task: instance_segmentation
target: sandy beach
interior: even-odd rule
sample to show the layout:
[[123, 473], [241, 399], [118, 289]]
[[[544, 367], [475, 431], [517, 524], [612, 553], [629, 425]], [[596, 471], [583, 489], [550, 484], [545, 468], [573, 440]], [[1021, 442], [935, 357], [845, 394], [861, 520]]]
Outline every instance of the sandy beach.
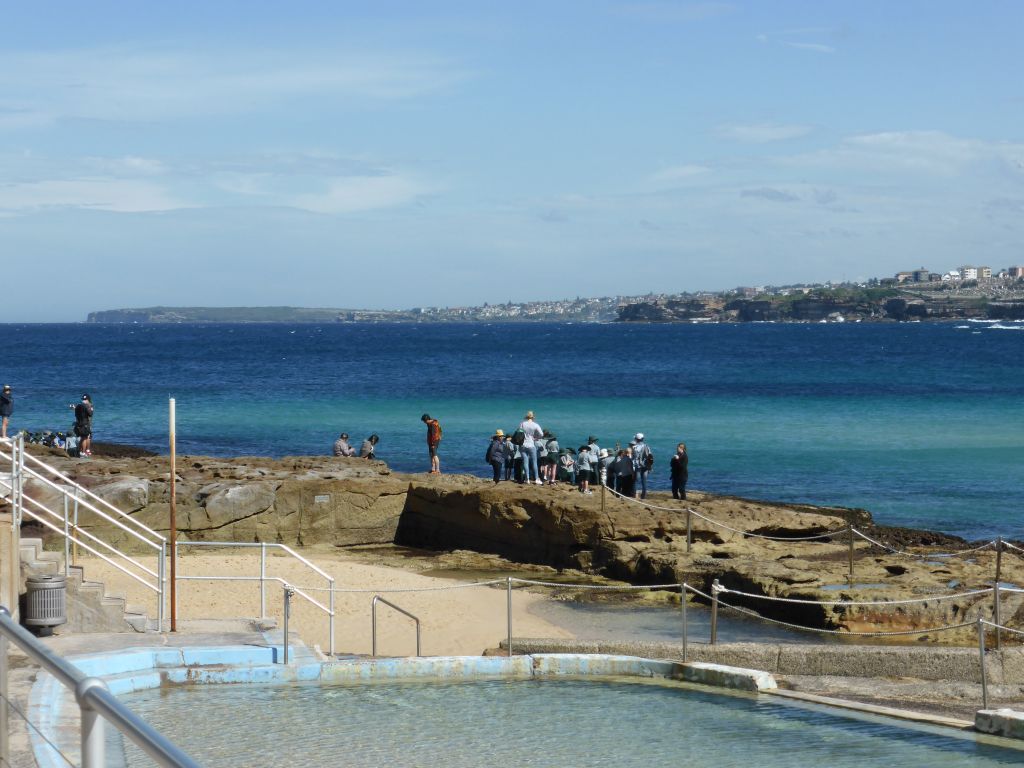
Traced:
[[[495, 647], [506, 635], [506, 591], [504, 587], [462, 586], [474, 580], [461, 581], [418, 574], [393, 566], [367, 564], [340, 552], [301, 552], [304, 557], [335, 578], [335, 650], [340, 653], [370, 654], [371, 650], [371, 600], [377, 593], [420, 618], [423, 655], [474, 655]], [[179, 622], [197, 619], [255, 618], [260, 616], [259, 581], [179, 581], [177, 593], [177, 617]], [[193, 553], [179, 557], [177, 576], [225, 576], [258, 578], [260, 570], [259, 549]], [[102, 560], [90, 557], [80, 557], [87, 579], [105, 583], [108, 594], [126, 595], [129, 605], [143, 608], [152, 619], [156, 617], [156, 598], [153, 592]], [[285, 580], [322, 604], [328, 605], [327, 580], [291, 556], [274, 553], [267, 557], [267, 577]], [[413, 621], [383, 606], [378, 608], [378, 653], [385, 655], [411, 655], [415, 653], [415, 634]], [[516, 589], [513, 601], [513, 625], [516, 636], [570, 638], [572, 634], [530, 613], [529, 608], [543, 597]], [[308, 645], [316, 644], [327, 651], [329, 634], [327, 615], [298, 594], [293, 599], [291, 626]], [[282, 621], [283, 595], [281, 582], [266, 581], [266, 615]], [[157, 559], [151, 557], [138, 560], [154, 570]]]

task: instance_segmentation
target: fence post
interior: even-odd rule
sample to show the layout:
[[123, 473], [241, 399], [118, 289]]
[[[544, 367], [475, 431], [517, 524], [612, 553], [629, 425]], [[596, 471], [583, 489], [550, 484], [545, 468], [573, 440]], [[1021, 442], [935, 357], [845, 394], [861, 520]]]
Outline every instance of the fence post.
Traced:
[[687, 592], [686, 594], [687, 586], [685, 582], [680, 584], [681, 606], [682, 632], [682, 659], [684, 663], [687, 661], [688, 633], [687, 610]]
[[686, 550], [689, 555], [692, 549], [692, 510], [688, 507], [686, 512], [687, 542]]
[[984, 622], [980, 612], [977, 621], [980, 662], [980, 668], [982, 692], [982, 709], [988, 709], [987, 680], [985, 665], [985, 651]]
[[265, 580], [266, 576], [266, 543], [261, 541], [260, 546], [261, 553], [260, 564], [260, 604], [261, 618], [266, 618], [267, 614], [266, 609]]
[[[9, 766], [10, 761], [8, 707], [7, 703], [9, 694], [8, 687], [8, 641], [6, 635], [0, 634], [0, 765]], [[10, 616], [8, 609], [0, 604], [0, 615]]]
[[88, 677], [81, 680], [75, 687], [75, 696], [80, 710], [81, 722], [80, 744], [81, 748], [81, 768], [103, 768], [107, 765], [105, 755], [104, 718], [92, 707], [85, 695], [93, 688], [107, 689], [106, 684], [100, 679], [93, 677]]
[[289, 625], [291, 604], [290, 600], [293, 594], [292, 588], [287, 584], [283, 586], [283, 641], [284, 645], [283, 652], [283, 661], [284, 665], [289, 665]]
[[70, 577], [70, 542], [69, 538], [70, 534], [69, 525], [69, 506], [67, 493], [62, 493], [63, 505], [64, 541], [64, 571], [65, 577]]
[[993, 620], [996, 625], [995, 632], [996, 650], [1001, 652], [1001, 620], [1000, 599], [1001, 565], [1003, 543], [1001, 535], [997, 540], [995, 580], [993, 591]]
[[714, 646], [717, 642], [717, 624], [719, 599], [718, 594], [722, 588], [718, 580], [719, 579], [715, 579], [712, 584], [711, 591], [712, 603], [711, 610], [710, 633], [710, 644]]
[[510, 658], [513, 654], [512, 645], [512, 577], [507, 577], [507, 654]]
[[848, 527], [849, 540], [848, 547], [848, 573], [847, 577], [849, 586], [852, 586], [854, 579], [854, 531], [852, 523]]
[[602, 478], [601, 487], [601, 512], [603, 516], [605, 514], [606, 496], [606, 488], [604, 482]]

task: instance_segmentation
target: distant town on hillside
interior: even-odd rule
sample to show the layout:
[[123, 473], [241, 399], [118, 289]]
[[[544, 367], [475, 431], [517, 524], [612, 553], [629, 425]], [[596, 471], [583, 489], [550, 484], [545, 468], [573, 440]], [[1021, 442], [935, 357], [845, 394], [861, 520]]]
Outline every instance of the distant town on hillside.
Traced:
[[986, 266], [964, 266], [939, 274], [923, 267], [861, 282], [739, 287], [728, 291], [663, 293], [638, 296], [615, 296], [448, 307], [419, 307], [406, 310], [276, 307], [159, 307], [105, 310], [88, 313], [88, 323], [239, 323], [262, 322], [303, 323], [368, 322], [511, 322], [530, 321], [595, 322], [746, 322], [764, 321], [817, 322], [983, 319], [1024, 319], [1024, 267], [1016, 266], [994, 271]]

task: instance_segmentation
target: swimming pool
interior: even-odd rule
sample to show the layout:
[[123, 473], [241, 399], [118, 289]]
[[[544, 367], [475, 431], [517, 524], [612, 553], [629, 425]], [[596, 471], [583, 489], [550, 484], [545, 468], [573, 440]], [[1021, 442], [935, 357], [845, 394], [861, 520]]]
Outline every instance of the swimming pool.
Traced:
[[[207, 767], [343, 765], [347, 767], [406, 766], [568, 768], [572, 766], [746, 768], [755, 763], [761, 768], [806, 765], [852, 768], [884, 764], [912, 768], [986, 768], [1024, 763], [1024, 754], [970, 738], [957, 738], [934, 728], [908, 728], [880, 718], [840, 715], [824, 708], [751, 694], [723, 694], [667, 681], [542, 679], [379, 682], [330, 684], [305, 683], [233, 686], [186, 686], [138, 692], [125, 698], [125, 702]], [[128, 768], [151, 765], [132, 744], [125, 757]]]

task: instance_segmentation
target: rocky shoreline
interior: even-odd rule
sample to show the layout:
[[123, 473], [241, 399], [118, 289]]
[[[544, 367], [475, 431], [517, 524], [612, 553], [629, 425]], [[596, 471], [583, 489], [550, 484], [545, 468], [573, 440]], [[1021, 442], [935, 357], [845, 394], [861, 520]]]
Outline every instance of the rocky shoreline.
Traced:
[[[779, 621], [838, 632], [926, 632], [907, 636], [907, 641], [960, 644], [978, 641], [974, 626], [936, 633], [927, 629], [993, 617], [994, 546], [950, 558], [939, 555], [974, 549], [971, 543], [942, 533], [876, 526], [866, 510], [768, 502], [694, 492], [686, 503], [655, 493], [648, 500], [652, 508], [608, 494], [584, 497], [569, 488], [494, 484], [472, 476], [392, 473], [383, 462], [327, 457], [241, 458], [179, 457], [176, 494], [178, 534], [182, 539], [280, 543], [300, 547], [351, 547], [395, 544], [443, 552], [466, 550], [525, 564], [556, 568], [638, 584], [686, 583], [709, 595], [715, 582], [728, 589], [721, 601]], [[147, 456], [71, 459], [42, 447], [35, 449], [65, 473], [152, 528], [166, 533], [169, 519], [168, 457]], [[1002, 553], [1000, 583], [1024, 585], [1024, 562], [1015, 552]], [[1001, 593], [1002, 624], [1016, 628], [1024, 618], [1024, 603], [1016, 593]], [[81, 523], [119, 546], [131, 547], [123, 533], [101, 521], [83, 518]], [[850, 525], [885, 547], [854, 537], [852, 584], [849, 579]], [[890, 602], [915, 600], [908, 604], [855, 607], [820, 603], [853, 601]], [[44, 501], [48, 490], [30, 483], [25, 492]], [[687, 517], [693, 545], [687, 547]], [[763, 597], [816, 602], [781, 602]]]

